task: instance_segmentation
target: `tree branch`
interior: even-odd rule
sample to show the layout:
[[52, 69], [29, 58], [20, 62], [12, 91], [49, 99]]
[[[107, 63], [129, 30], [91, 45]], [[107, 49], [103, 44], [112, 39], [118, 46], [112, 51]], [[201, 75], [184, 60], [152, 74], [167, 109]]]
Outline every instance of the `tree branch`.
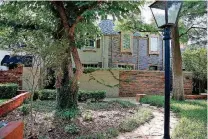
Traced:
[[39, 29], [45, 30], [45, 31], [54, 33], [55, 32], [50, 29], [45, 27], [44, 27], [33, 24], [22, 24], [14, 22], [15, 21], [0, 20], [0, 26], [14, 27], [12, 28], [16, 29], [20, 29], [33, 30], [31, 31], [36, 30], [41, 30]]
[[179, 38], [186, 34], [192, 29], [197, 29], [195, 28], [200, 29], [207, 30], [207, 28], [203, 27], [197, 27], [195, 26], [194, 28], [194, 23], [190, 28], [186, 29], [188, 30], [186, 31], [185, 32], [180, 34], [179, 37]]

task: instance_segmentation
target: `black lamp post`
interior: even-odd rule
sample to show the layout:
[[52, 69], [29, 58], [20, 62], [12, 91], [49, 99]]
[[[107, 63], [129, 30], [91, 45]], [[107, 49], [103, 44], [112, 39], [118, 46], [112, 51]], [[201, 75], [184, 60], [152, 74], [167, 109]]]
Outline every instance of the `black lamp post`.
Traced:
[[164, 139], [170, 139], [170, 129], [169, 131], [170, 123], [170, 38], [170, 30], [171, 26], [175, 26], [176, 25], [178, 21], [178, 17], [182, 4], [182, 2], [180, 1], [166, 0], [168, 1], [156, 1], [152, 4], [149, 6], [151, 10], [155, 20], [158, 27], [164, 29], [164, 38], [163, 38], [165, 41], [165, 95], [164, 114]]

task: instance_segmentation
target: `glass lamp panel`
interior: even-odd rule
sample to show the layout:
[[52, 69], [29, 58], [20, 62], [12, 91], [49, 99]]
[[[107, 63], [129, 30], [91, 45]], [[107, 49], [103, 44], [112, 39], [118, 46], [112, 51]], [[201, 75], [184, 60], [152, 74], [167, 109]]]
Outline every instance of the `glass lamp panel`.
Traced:
[[165, 1], [157, 1], [153, 3], [150, 7], [152, 11], [154, 17], [158, 26], [159, 27], [166, 24], [165, 19]]
[[152, 8], [152, 11], [154, 15], [156, 22], [158, 26], [159, 27], [166, 24], [165, 19], [165, 10], [161, 9]]
[[179, 1], [168, 1], [167, 5], [168, 3], [168, 24], [176, 24], [176, 22], [178, 15], [181, 5], [181, 2]]

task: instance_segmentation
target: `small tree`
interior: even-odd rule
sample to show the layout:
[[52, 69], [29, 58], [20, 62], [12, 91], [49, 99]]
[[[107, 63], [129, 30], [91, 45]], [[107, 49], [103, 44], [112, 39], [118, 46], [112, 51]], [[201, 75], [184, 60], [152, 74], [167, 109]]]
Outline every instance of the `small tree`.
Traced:
[[201, 93], [207, 88], [204, 86], [207, 80], [207, 52], [206, 48], [197, 48], [191, 49], [189, 48], [188, 50], [187, 48], [183, 54], [183, 62], [186, 70], [189, 71], [193, 72], [193, 77], [197, 82], [198, 80], [199, 86], [199, 93]]
[[[4, 2], [0, 7], [0, 11], [2, 14], [0, 20], [1, 25], [2, 25], [11, 31], [8, 34], [16, 37], [19, 32], [23, 31], [25, 32], [33, 30], [40, 30], [48, 33], [52, 36], [54, 41], [65, 40], [64, 47], [57, 47], [59, 54], [54, 55], [61, 55], [60, 59], [58, 57], [54, 58], [60, 60], [58, 68], [57, 72], [57, 76], [56, 85], [58, 91], [57, 96], [58, 107], [62, 109], [67, 108], [77, 108], [77, 93], [79, 88], [78, 85], [78, 80], [82, 74], [83, 68], [79, 56], [77, 48], [80, 48], [80, 40], [77, 38], [82, 38], [80, 32], [93, 33], [92, 28], [85, 28], [86, 27], [79, 28], [80, 23], [82, 25], [95, 23], [100, 16], [110, 14], [118, 18], [124, 18], [128, 17], [130, 13], [140, 14], [140, 5], [143, 4], [143, 1], [127, 1], [123, 2], [111, 1], [52, 1], [50, 2]], [[73, 72], [72, 61], [74, 61], [76, 69], [75, 73]], [[5, 40], [10, 39], [5, 37]]]

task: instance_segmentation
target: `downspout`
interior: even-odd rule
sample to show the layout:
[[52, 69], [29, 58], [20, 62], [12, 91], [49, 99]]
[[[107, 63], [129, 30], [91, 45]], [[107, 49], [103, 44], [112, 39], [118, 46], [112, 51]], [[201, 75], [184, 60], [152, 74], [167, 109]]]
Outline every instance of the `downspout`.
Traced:
[[137, 70], [139, 70], [139, 51], [140, 43], [140, 39], [138, 37], [137, 42]]
[[113, 68], [112, 62], [113, 64], [112, 55], [112, 34], [111, 36], [111, 68]]
[[105, 47], [104, 49], [105, 45], [104, 47], [105, 36], [103, 36], [102, 39], [102, 68], [104, 68], [105, 56], [104, 58], [105, 51]]

